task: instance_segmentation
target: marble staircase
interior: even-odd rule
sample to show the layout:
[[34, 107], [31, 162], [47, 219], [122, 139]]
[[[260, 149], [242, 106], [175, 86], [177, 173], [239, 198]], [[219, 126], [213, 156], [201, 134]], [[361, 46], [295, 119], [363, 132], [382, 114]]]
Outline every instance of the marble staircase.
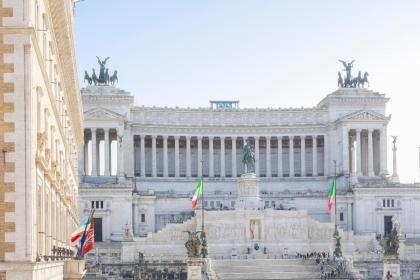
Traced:
[[316, 265], [313, 261], [306, 261], [299, 259], [250, 259], [228, 260], [212, 260], [212, 269], [219, 280], [230, 279], [228, 280], [243, 279], [253, 280], [276, 279], [320, 279], [320, 272]]

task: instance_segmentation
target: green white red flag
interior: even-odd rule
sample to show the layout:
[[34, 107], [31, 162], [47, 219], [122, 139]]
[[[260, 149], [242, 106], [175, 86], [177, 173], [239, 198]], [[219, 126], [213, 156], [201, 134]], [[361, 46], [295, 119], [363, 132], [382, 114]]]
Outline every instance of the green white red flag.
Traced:
[[200, 196], [202, 196], [203, 185], [203, 181], [202, 178], [200, 178], [197, 185], [196, 190], [192, 199], [192, 207], [194, 210], [197, 206], [200, 198]]
[[328, 195], [328, 208], [329, 212], [331, 212], [333, 203], [333, 199], [335, 198], [336, 192], [336, 181], [335, 177], [334, 177], [331, 183], [330, 188]]

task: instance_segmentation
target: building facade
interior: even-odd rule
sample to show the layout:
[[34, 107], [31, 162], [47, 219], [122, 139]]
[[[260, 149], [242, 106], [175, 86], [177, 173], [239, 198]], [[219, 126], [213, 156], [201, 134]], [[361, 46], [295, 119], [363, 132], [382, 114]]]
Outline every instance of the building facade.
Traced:
[[[173, 240], [175, 232], [189, 229], [195, 214], [191, 207], [191, 199], [199, 177], [204, 177], [205, 202], [204, 206], [207, 211], [230, 211], [238, 208], [238, 179], [243, 174], [242, 151], [245, 140], [250, 141], [255, 150], [255, 168], [263, 209], [304, 211], [318, 223], [330, 224], [336, 219], [343, 232], [347, 232], [348, 252], [368, 252], [379, 237], [389, 234], [396, 218], [401, 224], [402, 236], [416, 243], [420, 235], [420, 221], [417, 216], [420, 210], [420, 186], [400, 184], [389, 176], [387, 161], [388, 142], [387, 127], [391, 117], [386, 115], [386, 105], [389, 99], [383, 94], [362, 88], [341, 88], [325, 97], [313, 108], [273, 108], [241, 109], [236, 101], [223, 102], [211, 101], [209, 108], [185, 108], [137, 107], [131, 94], [112, 86], [88, 86], [81, 90], [85, 117], [84, 144], [79, 159], [80, 189], [79, 207], [81, 216], [85, 218], [91, 208], [95, 208], [96, 237], [106, 249], [102, 254], [114, 262], [134, 260], [139, 252], [152, 254], [163, 239]], [[331, 179], [337, 177], [337, 217], [327, 209], [327, 195]], [[134, 241], [129, 254], [122, 249], [114, 253], [107, 244], [121, 242]], [[407, 259], [420, 258], [420, 251], [418, 247], [407, 247]], [[231, 257], [218, 247], [211, 252], [225, 255], [217, 257]], [[172, 250], [183, 254], [183, 245]], [[353, 259], [365, 262], [361, 253]], [[271, 228], [263, 230], [276, 236]], [[220, 216], [214, 220], [221, 223]], [[227, 234], [230, 230], [220, 229]], [[247, 254], [244, 248], [240, 253]]]
[[13, 1], [1, 0], [0, 5], [0, 57], [1, 61], [0, 92], [0, 145], [2, 152], [0, 163], [0, 279], [63, 279], [65, 272], [66, 257], [72, 254], [74, 249], [69, 242], [69, 236], [79, 223], [77, 207], [78, 180], [77, 171], [77, 160], [79, 148], [83, 142], [83, 133], [81, 103], [76, 67], [73, 34], [73, 0], [33, 0]]

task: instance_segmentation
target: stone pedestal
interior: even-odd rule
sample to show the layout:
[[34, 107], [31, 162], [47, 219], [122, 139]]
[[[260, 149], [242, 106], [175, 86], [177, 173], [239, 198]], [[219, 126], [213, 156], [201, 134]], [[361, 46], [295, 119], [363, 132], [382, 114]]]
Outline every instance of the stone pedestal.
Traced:
[[259, 197], [260, 192], [257, 177], [255, 173], [247, 173], [240, 176], [239, 180], [238, 199], [237, 204], [239, 209], [262, 209], [262, 202], [260, 196]]
[[189, 258], [187, 262], [187, 279], [190, 280], [202, 280], [202, 269], [204, 262], [205, 261], [201, 258]]
[[80, 260], [73, 259], [65, 261], [64, 268], [64, 275], [63, 279], [66, 280], [78, 280], [83, 278], [86, 272], [85, 267], [85, 260]]
[[390, 272], [392, 276], [392, 280], [401, 280], [400, 263], [399, 258], [398, 260], [397, 256], [384, 256], [383, 261], [384, 266], [383, 273], [383, 279], [388, 279], [386, 278], [388, 271]]

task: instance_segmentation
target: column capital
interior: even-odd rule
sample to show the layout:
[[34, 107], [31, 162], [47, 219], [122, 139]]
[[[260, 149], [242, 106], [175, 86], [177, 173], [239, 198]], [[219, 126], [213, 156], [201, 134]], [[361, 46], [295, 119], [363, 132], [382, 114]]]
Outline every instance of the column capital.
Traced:
[[373, 133], [375, 129], [370, 128], [366, 130], [368, 130], [368, 133]]
[[147, 135], [141, 134], [139, 135], [140, 139], [142, 139], [143, 140], [146, 136]]
[[289, 140], [293, 140], [295, 136], [293, 135], [290, 135], [285, 137], [288, 137]]
[[109, 132], [110, 128], [103, 128], [104, 132]]
[[174, 135], [176, 136], [173, 136], [175, 140], [179, 140], [180, 138], [180, 136], [178, 135]]
[[273, 136], [265, 136], [266, 140], [271, 140], [271, 137]]
[[300, 135], [301, 140], [302, 139], [305, 139], [306, 137], [306, 135]]
[[280, 142], [283, 138], [283, 135], [279, 135], [277, 136], [276, 136], [279, 141], [280, 139]]
[[210, 140], [214, 140], [214, 136], [208, 136], [209, 141]]
[[318, 136], [316, 135], [312, 135], [312, 139], [317, 139]]
[[231, 136], [232, 141], [233, 140], [236, 140], [237, 138], [237, 136]]
[[164, 140], [167, 140], [168, 139], [168, 135], [164, 135], [162, 136]]
[[186, 140], [191, 140], [191, 136], [190, 135], [186, 135], [188, 136], [185, 136]]
[[219, 136], [220, 139], [223, 140], [227, 137], [224, 136]]
[[204, 136], [196, 136], [197, 138], [197, 140], [202, 141], [203, 137]]
[[157, 135], [151, 135], [152, 139], [156, 139], [157, 137]]
[[362, 129], [358, 128], [355, 129], [356, 133], [359, 133], [357, 134], [361, 133]]
[[91, 132], [96, 132], [97, 128], [90, 128]]

